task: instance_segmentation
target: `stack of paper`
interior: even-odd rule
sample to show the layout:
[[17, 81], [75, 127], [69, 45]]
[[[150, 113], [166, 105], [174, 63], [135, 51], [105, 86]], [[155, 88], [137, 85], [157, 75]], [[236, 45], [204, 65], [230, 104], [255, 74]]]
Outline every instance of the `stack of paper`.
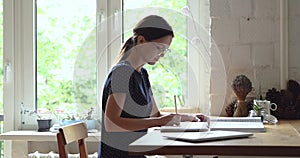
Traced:
[[208, 131], [209, 127], [211, 131], [216, 130], [236, 131], [247, 132], [265, 132], [265, 129], [263, 124], [261, 121], [260, 117], [257, 118], [253, 117], [247, 117], [243, 118], [239, 117], [227, 117], [229, 118], [221, 117], [212, 117], [210, 123], [210, 124], [208, 129], [208, 123], [206, 122], [182, 122], [181, 121], [180, 126], [162, 126], [161, 128], [161, 132], [173, 132], [194, 131]]
[[213, 121], [224, 122], [262, 122], [261, 119], [261, 117], [210, 117], [210, 121], [215, 122]]

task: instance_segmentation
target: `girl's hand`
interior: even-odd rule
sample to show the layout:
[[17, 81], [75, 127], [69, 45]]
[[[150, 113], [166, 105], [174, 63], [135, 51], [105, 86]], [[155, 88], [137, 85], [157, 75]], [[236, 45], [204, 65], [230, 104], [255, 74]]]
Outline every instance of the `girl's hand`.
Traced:
[[200, 122], [201, 121], [196, 115], [188, 114], [181, 114], [181, 118], [182, 122]]
[[186, 121], [191, 122], [207, 122], [209, 121], [209, 117], [205, 115], [201, 114], [194, 115], [190, 114], [182, 114], [181, 117], [181, 121], [184, 122]]
[[209, 117], [205, 115], [200, 113], [201, 114], [198, 114], [195, 116], [201, 120], [201, 122], [210, 122], [210, 118]]
[[166, 125], [174, 126], [172, 125], [180, 125], [181, 119], [181, 115], [177, 114], [166, 114], [168, 115], [164, 115], [159, 117], [159, 122], [157, 123], [161, 126]]

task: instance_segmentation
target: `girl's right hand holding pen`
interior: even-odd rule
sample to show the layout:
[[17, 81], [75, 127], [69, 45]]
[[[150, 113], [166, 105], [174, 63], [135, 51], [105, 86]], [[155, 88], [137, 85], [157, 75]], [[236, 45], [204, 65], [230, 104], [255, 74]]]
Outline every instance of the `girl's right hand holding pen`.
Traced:
[[181, 119], [181, 115], [177, 114], [165, 114], [167, 115], [160, 116], [159, 119], [159, 126], [161, 126], [168, 125], [166, 126], [180, 125]]

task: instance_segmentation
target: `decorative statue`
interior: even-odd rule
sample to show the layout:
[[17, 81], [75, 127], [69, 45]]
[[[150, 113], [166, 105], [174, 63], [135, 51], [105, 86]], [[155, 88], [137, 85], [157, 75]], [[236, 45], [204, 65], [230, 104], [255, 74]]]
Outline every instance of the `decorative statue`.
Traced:
[[244, 75], [238, 75], [233, 81], [231, 87], [232, 85], [232, 88], [237, 97], [237, 99], [236, 108], [234, 112], [233, 117], [244, 117], [248, 115], [248, 108], [245, 102], [247, 96], [250, 91], [251, 93], [252, 88], [252, 84], [250, 80]]

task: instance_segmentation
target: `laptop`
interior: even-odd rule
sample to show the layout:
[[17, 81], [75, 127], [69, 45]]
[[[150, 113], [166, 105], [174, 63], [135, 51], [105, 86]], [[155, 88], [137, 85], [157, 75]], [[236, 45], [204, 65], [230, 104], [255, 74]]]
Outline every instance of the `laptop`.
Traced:
[[235, 131], [231, 131], [215, 130], [216, 131], [197, 132], [170, 132], [162, 133], [163, 137], [164, 137], [167, 139], [184, 141], [193, 142], [203, 142], [221, 140], [230, 139], [245, 138], [249, 137], [253, 135], [252, 133]]

